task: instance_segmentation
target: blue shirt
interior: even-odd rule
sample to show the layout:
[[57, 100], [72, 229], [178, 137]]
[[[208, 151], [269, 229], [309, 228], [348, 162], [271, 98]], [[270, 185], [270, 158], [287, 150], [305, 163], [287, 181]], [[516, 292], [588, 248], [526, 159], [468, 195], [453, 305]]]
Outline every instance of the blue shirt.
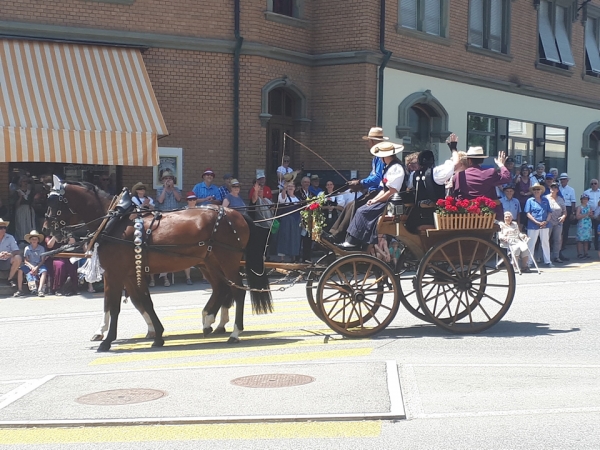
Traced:
[[372, 161], [372, 169], [368, 177], [361, 180], [361, 184], [370, 191], [379, 190], [379, 186], [383, 178], [383, 174], [385, 166], [385, 164], [382, 159], [378, 157], [374, 157]]
[[323, 189], [319, 187], [313, 187], [311, 184], [308, 189], [309, 193], [313, 196], [318, 196], [319, 193], [323, 192]]
[[[222, 201], [223, 199], [221, 195], [220, 190], [216, 185], [212, 184], [208, 188], [204, 182], [202, 182], [193, 187], [193, 191], [195, 195], [196, 195], [198, 199], [203, 198], [210, 196], [214, 196], [214, 200]], [[206, 201], [200, 204], [209, 204], [209, 201]]]
[[503, 213], [507, 212], [507, 211], [511, 212], [513, 216], [513, 220], [517, 221], [518, 215], [521, 211], [520, 201], [513, 197], [510, 201], [505, 197], [501, 197], [500, 201], [503, 208]]
[[[524, 212], [531, 214], [536, 221], [541, 222], [546, 221], [548, 217], [551, 212], [551, 208], [549, 202], [546, 198], [542, 197], [539, 204], [533, 197], [528, 199], [525, 205]], [[535, 224], [532, 220], [529, 219], [527, 225], [527, 229], [539, 229], [539, 225]], [[546, 228], [550, 228], [549, 223]]]

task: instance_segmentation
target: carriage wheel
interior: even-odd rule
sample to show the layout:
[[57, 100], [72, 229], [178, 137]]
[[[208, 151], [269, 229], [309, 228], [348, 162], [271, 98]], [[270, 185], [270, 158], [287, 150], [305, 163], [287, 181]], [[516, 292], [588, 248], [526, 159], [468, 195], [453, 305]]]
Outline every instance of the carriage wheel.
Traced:
[[[311, 309], [319, 319], [324, 320], [322, 314], [320, 307], [316, 304], [315, 297], [316, 289], [318, 285], [318, 281], [323, 271], [321, 270], [313, 270], [308, 273], [305, 287], [306, 291], [306, 295], [309, 305]], [[328, 265], [335, 261], [336, 255], [333, 253], [328, 253], [317, 261], [316, 265]]]
[[414, 316], [421, 320], [431, 323], [431, 319], [422, 311], [417, 295], [417, 281], [416, 274], [418, 269], [419, 261], [406, 246], [401, 253], [394, 270], [399, 282], [399, 295], [402, 305]]
[[422, 311], [429, 317], [430, 321], [450, 332], [459, 334], [476, 333], [483, 331], [500, 321], [510, 307], [515, 293], [515, 276], [513, 267], [505, 253], [494, 243], [478, 237], [455, 237], [430, 249], [421, 262], [417, 274], [417, 295]]
[[322, 275], [319, 281], [316, 294], [317, 303], [321, 309], [324, 320], [331, 329], [347, 337], [368, 337], [384, 329], [394, 319], [399, 307], [398, 283], [394, 274], [388, 265], [378, 259], [368, 255], [350, 255], [339, 259], [329, 266]]

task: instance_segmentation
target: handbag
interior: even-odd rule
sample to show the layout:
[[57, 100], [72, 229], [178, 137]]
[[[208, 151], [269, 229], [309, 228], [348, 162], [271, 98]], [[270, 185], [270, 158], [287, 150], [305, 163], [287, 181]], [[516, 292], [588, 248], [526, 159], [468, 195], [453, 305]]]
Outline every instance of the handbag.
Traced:
[[278, 231], [280, 226], [280, 222], [278, 219], [274, 219], [271, 226], [271, 234], [277, 234]]

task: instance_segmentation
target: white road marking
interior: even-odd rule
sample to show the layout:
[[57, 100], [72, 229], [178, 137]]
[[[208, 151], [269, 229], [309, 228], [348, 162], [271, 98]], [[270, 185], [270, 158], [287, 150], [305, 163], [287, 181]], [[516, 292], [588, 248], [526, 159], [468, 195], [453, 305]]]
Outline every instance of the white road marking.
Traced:
[[424, 412], [421, 400], [421, 396], [413, 366], [414, 365], [406, 364], [399, 364], [400, 384], [404, 401], [406, 416], [407, 420], [423, 416]]
[[40, 379], [30, 380], [18, 387], [1, 396], [0, 397], [0, 410], [6, 407], [51, 380], [56, 376], [54, 375], [49, 375]]

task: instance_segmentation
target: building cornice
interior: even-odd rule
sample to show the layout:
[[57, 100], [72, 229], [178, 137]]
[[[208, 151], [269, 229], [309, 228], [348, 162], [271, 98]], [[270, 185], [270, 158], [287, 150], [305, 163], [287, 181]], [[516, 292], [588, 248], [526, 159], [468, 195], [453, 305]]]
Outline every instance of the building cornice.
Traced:
[[[109, 30], [79, 27], [69, 27], [45, 24], [8, 21], [0, 21], [0, 37], [53, 40], [84, 43], [126, 46], [135, 46], [145, 48], [161, 48], [221, 53], [234, 53], [235, 41], [224, 39], [212, 39], [154, 33], [148, 33], [119, 30]], [[600, 109], [600, 102], [585, 98], [553, 92], [548, 90], [479, 75], [466, 73], [461, 70], [449, 69], [429, 64], [396, 57], [392, 57], [387, 66], [389, 68], [507, 92], [595, 109]], [[368, 50], [330, 53], [314, 55], [255, 42], [244, 41], [241, 51], [241, 55], [258, 56], [313, 67], [354, 64], [365, 64], [380, 65], [383, 56], [378, 52]]]

